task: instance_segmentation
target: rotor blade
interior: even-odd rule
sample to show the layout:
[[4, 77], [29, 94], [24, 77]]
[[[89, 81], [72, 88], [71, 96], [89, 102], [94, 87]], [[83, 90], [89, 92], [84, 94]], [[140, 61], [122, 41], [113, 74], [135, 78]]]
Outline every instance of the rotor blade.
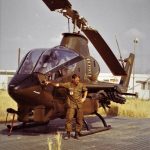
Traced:
[[71, 8], [71, 6], [72, 6], [68, 0], [43, 0], [43, 1], [48, 7], [51, 11], [55, 11], [57, 9], [62, 9]]
[[78, 26], [78, 28], [82, 30], [91, 42], [103, 59], [106, 63], [109, 68], [114, 75], [123, 76], [121, 75], [126, 75], [126, 74], [125, 70], [124, 70], [115, 56], [107, 44], [101, 36], [97, 31], [89, 27], [85, 18], [81, 17], [77, 11], [72, 9], [71, 6], [72, 6], [69, 2], [68, 0], [43, 0], [43, 2], [47, 5], [49, 9], [53, 11], [53, 10], [60, 9], [64, 10], [66, 11], [62, 12], [64, 16], [72, 18], [72, 22]]
[[84, 29], [82, 30], [91, 42], [101, 56], [106, 63], [109, 68], [114, 75], [126, 75], [126, 73], [124, 69], [122, 67], [117, 59], [114, 54], [109, 47], [102, 37], [96, 30], [90, 29]]

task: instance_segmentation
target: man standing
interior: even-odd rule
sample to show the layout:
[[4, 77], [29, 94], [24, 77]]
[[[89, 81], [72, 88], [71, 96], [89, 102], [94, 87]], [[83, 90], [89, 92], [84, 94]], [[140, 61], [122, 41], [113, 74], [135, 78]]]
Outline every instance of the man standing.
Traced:
[[[76, 122], [75, 137], [77, 139], [79, 139], [79, 135], [82, 128], [83, 122], [83, 103], [86, 99], [87, 93], [87, 89], [84, 84], [80, 82], [80, 77], [78, 75], [74, 74], [72, 77], [72, 81], [71, 82], [63, 83], [57, 83], [53, 85], [56, 86], [61, 86], [66, 88], [70, 91], [69, 92], [67, 99], [67, 106], [66, 121], [66, 128], [67, 134], [64, 139], [66, 139], [66, 140], [70, 138], [70, 134], [72, 130], [72, 121], [75, 115]], [[47, 85], [50, 82], [46, 82]]]

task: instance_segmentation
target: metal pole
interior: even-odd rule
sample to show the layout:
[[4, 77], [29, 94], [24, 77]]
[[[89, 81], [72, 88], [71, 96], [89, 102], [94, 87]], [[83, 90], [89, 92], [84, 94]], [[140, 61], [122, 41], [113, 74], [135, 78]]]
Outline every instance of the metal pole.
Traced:
[[[133, 91], [131, 92], [135, 93], [134, 92], [135, 83], [134, 85], [135, 82], [135, 60], [134, 58], [133, 71], [133, 89], [132, 87]], [[136, 37], [133, 42], [134, 42], [134, 46], [133, 51], [134, 55], [137, 55], [135, 54], [136, 46], [137, 42], [138, 44], [138, 39]]]
[[150, 99], [150, 82], [149, 81], [150, 79], [148, 79], [147, 84], [148, 84], [149, 96], [149, 101]]
[[19, 47], [18, 52], [18, 68], [20, 63], [20, 58], [21, 50]]
[[149, 101], [150, 99], [150, 88], [149, 90]]

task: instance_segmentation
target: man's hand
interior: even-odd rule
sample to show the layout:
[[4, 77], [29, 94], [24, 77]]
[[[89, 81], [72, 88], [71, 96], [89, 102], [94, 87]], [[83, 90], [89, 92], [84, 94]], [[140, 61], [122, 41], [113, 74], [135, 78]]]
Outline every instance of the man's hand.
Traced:
[[50, 84], [56, 87], [59, 87], [59, 83], [52, 83], [51, 81], [47, 81], [45, 80], [44, 79], [43, 84], [46, 85]]
[[46, 85], [47, 85], [51, 82], [45, 80], [44, 83]]
[[82, 98], [81, 100], [82, 104], [86, 99], [87, 98]]

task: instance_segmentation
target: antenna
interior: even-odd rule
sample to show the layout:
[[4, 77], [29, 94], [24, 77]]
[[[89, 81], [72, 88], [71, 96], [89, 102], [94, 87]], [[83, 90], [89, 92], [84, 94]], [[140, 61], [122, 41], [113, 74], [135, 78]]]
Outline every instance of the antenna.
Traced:
[[120, 57], [120, 59], [119, 59], [121, 62], [123, 69], [124, 67], [124, 60], [122, 58], [121, 52], [117, 38], [116, 34], [115, 37], [118, 49]]
[[70, 18], [68, 16], [67, 20], [68, 18], [68, 31], [70, 34], [70, 19], [69, 21]]

